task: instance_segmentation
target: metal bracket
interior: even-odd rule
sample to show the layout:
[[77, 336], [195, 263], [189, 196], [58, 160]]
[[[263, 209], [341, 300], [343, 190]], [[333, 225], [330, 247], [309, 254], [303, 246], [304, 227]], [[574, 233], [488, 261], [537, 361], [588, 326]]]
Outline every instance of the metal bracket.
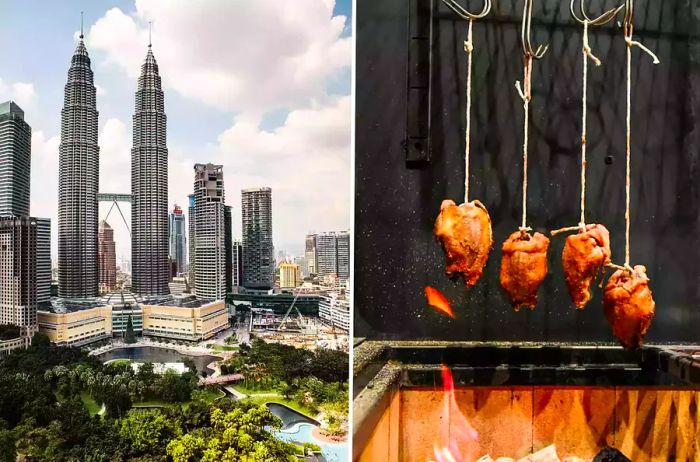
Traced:
[[431, 112], [431, 82], [433, 35], [433, 19], [435, 7], [435, 0], [409, 0], [408, 30], [407, 97], [407, 112], [405, 145], [406, 163], [409, 168], [423, 167], [430, 162], [431, 145], [430, 140]]

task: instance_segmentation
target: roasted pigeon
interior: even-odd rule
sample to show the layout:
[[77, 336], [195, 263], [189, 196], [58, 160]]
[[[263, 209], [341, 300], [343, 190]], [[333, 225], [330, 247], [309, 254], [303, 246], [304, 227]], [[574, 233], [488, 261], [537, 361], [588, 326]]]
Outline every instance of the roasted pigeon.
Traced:
[[635, 349], [641, 346], [643, 338], [649, 329], [655, 310], [655, 304], [648, 284], [649, 280], [646, 274], [646, 267], [637, 264], [632, 271], [621, 269], [616, 271], [609, 279], [604, 292], [604, 308], [607, 319], [613, 329], [613, 333], [626, 349]]
[[484, 205], [476, 200], [457, 206], [453, 200], [443, 200], [434, 227], [434, 233], [441, 243], [446, 256], [446, 274], [451, 277], [458, 275], [462, 276], [467, 287], [472, 287], [480, 278], [493, 245], [491, 222], [489, 215]]
[[508, 295], [512, 305], [517, 312], [522, 306], [534, 309], [537, 303], [537, 291], [547, 275], [547, 253], [550, 241], [545, 235], [536, 232], [533, 236], [529, 232], [515, 231], [502, 245], [502, 258], [500, 272], [500, 283]]
[[580, 231], [576, 234], [568, 236], [565, 242], [562, 257], [562, 261], [566, 284], [572, 300], [578, 309], [582, 309], [591, 299], [590, 287], [591, 283], [605, 266], [610, 263], [611, 254], [609, 232], [603, 225], [593, 224], [586, 226], [585, 231]]

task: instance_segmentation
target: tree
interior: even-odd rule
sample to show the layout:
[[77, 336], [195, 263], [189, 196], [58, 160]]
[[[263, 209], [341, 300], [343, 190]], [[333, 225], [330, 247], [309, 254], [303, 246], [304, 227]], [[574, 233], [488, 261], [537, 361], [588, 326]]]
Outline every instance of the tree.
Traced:
[[183, 360], [183, 363], [186, 369], [187, 369], [191, 372], [196, 374], [197, 372], [196, 364], [195, 364], [194, 360], [188, 357]]
[[132, 317], [130, 314], [128, 317], [125, 335], [125, 343], [130, 344], [135, 343], [136, 341], [135, 335], [133, 327]]
[[48, 335], [42, 332], [37, 332], [32, 338], [31, 345], [32, 347], [43, 348], [48, 348], [50, 345], [50, 340]]
[[7, 424], [4, 420], [0, 419], [0, 462], [15, 462], [15, 437], [12, 431], [7, 428]]
[[119, 427], [119, 433], [124, 440], [128, 441], [132, 449], [135, 453], [140, 455], [151, 454], [158, 454], [163, 446], [174, 436], [178, 433], [177, 429], [171, 420], [166, 418], [160, 410], [149, 410], [147, 411], [133, 411], [128, 413], [125, 418], [120, 420]]
[[294, 445], [275, 439], [267, 429], [279, 429], [282, 421], [274, 416], [266, 406], [252, 407], [245, 409], [239, 406], [230, 411], [215, 408], [210, 415], [211, 428], [199, 429], [172, 440], [167, 446], [167, 454], [176, 462], [188, 462], [193, 459], [203, 462], [219, 462], [248, 461], [252, 462], [277, 461], [296, 461]]

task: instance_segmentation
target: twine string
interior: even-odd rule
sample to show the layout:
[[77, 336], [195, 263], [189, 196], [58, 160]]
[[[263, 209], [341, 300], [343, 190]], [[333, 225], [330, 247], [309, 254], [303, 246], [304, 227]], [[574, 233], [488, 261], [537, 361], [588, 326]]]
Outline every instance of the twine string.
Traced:
[[529, 116], [529, 104], [531, 100], [531, 81], [533, 56], [528, 53], [524, 59], [524, 80], [522, 89], [519, 81], [516, 81], [515, 86], [523, 102], [524, 115], [523, 138], [523, 172], [522, 195], [522, 220], [519, 230], [523, 232], [528, 232], [531, 228], [527, 227], [527, 200], [528, 178], [528, 160]]
[[465, 142], [465, 182], [464, 203], [468, 203], [469, 191], [470, 169], [470, 142], [471, 120], [471, 109], [472, 65], [473, 39], [472, 41], [473, 19], [470, 18], [468, 28], [467, 39], [464, 43], [464, 50], [467, 54], [467, 66], [466, 103], [466, 119]]
[[657, 56], [649, 49], [639, 42], [632, 39], [633, 30], [630, 17], [630, 26], [625, 28], [625, 41], [627, 45], [626, 55], [627, 63], [627, 77], [626, 88], [627, 92], [626, 123], [626, 196], [625, 223], [625, 262], [624, 267], [631, 271], [630, 260], [630, 232], [631, 212], [630, 208], [631, 176], [631, 96], [632, 64], [631, 57], [632, 47], [637, 46], [653, 58], [653, 63], [657, 64], [660, 62]]
[[596, 66], [600, 66], [601, 62], [593, 53], [589, 45], [589, 41], [588, 30], [589, 22], [586, 18], [583, 22], [584, 27], [583, 32], [583, 43], [582, 47], [583, 61], [582, 74], [582, 121], [581, 144], [581, 200], [580, 207], [581, 211], [579, 227], [585, 231], [585, 197], [586, 193], [587, 141], [587, 89], [588, 59], [591, 59]]

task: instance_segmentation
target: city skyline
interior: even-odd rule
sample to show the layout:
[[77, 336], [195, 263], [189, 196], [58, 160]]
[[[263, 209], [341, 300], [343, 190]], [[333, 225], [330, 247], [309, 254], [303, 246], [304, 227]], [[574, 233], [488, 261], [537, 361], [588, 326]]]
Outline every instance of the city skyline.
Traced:
[[[203, 27], [200, 19], [213, 16], [213, 4], [179, 6], [173, 10], [191, 8], [191, 17], [186, 20], [156, 2], [145, 5], [116, 1], [101, 9], [85, 12], [85, 42], [91, 54], [99, 115], [100, 192], [130, 193], [130, 123], [136, 79], [148, 40], [148, 21], [153, 20], [153, 42], [159, 57], [169, 125], [170, 176], [168, 204], [186, 204], [191, 167], [197, 162], [210, 161], [223, 165], [229, 173], [227, 181], [232, 209], [233, 237], [241, 236], [240, 190], [252, 187], [271, 186], [277, 193], [274, 210], [274, 245], [295, 254], [302, 254], [304, 235], [312, 229], [349, 229], [349, 129], [350, 125], [349, 82], [349, 2], [327, 3], [309, 2], [304, 25], [292, 21], [271, 29], [260, 27], [297, 13], [256, 4], [239, 29], [215, 20]], [[63, 94], [56, 81], [58, 77], [65, 82], [65, 67], [79, 35], [79, 1], [69, 15], [71, 2], [58, 8], [50, 4], [44, 9], [55, 10], [56, 19], [37, 36], [36, 49], [22, 55], [12, 50], [0, 50], [1, 60], [23, 64], [0, 71], [0, 99], [16, 100], [24, 108], [33, 130], [32, 215], [57, 218], [56, 207], [47, 191], [57, 184], [57, 169], [60, 98]], [[318, 69], [300, 69], [302, 80], [276, 78], [285, 74], [285, 62], [300, 63], [313, 55], [322, 64]], [[0, 36], [9, 39], [15, 29], [26, 28], [33, 18], [20, 5], [7, 4], [15, 20]], [[184, 21], [193, 21], [189, 29], [200, 31], [203, 53], [194, 53], [177, 35]], [[128, 233], [123, 223], [112, 220], [119, 259], [131, 253]], [[252, 54], [238, 43], [256, 42], [274, 52]], [[207, 89], [191, 85], [198, 77], [219, 75]], [[222, 44], [235, 43], [237, 54], [227, 50], [226, 56], [238, 56], [222, 62]], [[295, 47], [272, 47], [271, 43], [285, 43], [287, 35], [296, 36]], [[109, 204], [101, 204], [99, 219], [105, 219]], [[53, 258], [57, 256], [56, 238], [53, 234]], [[312, 182], [307, 179], [309, 170], [316, 172]], [[218, 8], [235, 9], [235, 5], [224, 4]], [[130, 206], [124, 208], [128, 219]]]

